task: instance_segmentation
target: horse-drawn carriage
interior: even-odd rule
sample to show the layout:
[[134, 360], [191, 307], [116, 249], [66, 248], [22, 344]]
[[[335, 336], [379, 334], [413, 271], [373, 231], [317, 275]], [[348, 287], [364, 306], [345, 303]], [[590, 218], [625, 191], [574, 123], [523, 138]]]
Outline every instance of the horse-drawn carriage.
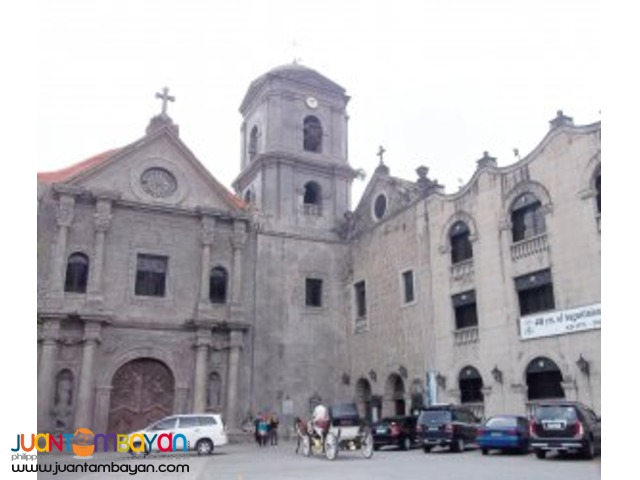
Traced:
[[[360, 450], [362, 455], [366, 458], [371, 458], [374, 448], [374, 441], [369, 427], [365, 425], [358, 413], [356, 405], [352, 403], [332, 405], [328, 410], [320, 405], [314, 412], [314, 419], [308, 422], [306, 428], [300, 428], [297, 434], [301, 436], [301, 446], [303, 455], [308, 456], [312, 454], [319, 455], [325, 455], [327, 459], [331, 460], [335, 459], [339, 451], [351, 451]], [[318, 416], [318, 408], [326, 409], [326, 415], [321, 412]]]

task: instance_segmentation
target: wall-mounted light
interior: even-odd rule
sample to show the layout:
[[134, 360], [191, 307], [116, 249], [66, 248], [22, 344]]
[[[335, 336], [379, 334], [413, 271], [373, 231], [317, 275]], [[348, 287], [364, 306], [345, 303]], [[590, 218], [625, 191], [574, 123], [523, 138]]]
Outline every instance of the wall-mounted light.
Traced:
[[590, 363], [580, 354], [579, 358], [576, 362], [576, 364], [581, 372], [585, 375], [588, 376], [590, 375]]
[[377, 380], [377, 375], [376, 373], [372, 368], [369, 372], [369, 379], [370, 377], [371, 381], [376, 382]]
[[342, 383], [345, 385], [349, 385], [350, 383], [350, 376], [345, 371], [342, 375], [341, 380], [342, 378]]
[[503, 382], [503, 372], [495, 365], [491, 372], [493, 377], [496, 382], [502, 384]]
[[440, 373], [437, 373], [436, 377], [436, 381], [439, 387], [444, 390], [446, 389], [446, 377]]
[[398, 369], [400, 376], [406, 379], [408, 376], [408, 372], [407, 368], [402, 365], [400, 365]]

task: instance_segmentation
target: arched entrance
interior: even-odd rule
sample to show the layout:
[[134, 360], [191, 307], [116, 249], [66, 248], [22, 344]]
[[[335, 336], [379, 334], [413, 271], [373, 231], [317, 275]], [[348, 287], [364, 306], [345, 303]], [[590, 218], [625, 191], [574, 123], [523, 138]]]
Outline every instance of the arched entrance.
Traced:
[[460, 370], [458, 382], [459, 382], [460, 398], [461, 403], [480, 403], [484, 402], [484, 396], [482, 391], [483, 385], [482, 377], [476, 368], [472, 366], [468, 366]]
[[388, 378], [385, 387], [385, 399], [387, 402], [387, 406], [385, 415], [406, 415], [405, 388], [404, 383], [400, 375], [393, 373]]
[[371, 386], [368, 380], [362, 378], [357, 381], [356, 386], [356, 399], [359, 411], [362, 416], [367, 419], [368, 423], [373, 421], [372, 402], [372, 395]]
[[174, 404], [175, 383], [172, 372], [163, 362], [149, 358], [141, 358], [129, 362], [120, 367], [113, 376], [107, 433], [126, 433], [143, 428], [155, 421], [172, 413]]
[[545, 357], [537, 357], [528, 364], [526, 371], [526, 378], [528, 398], [530, 400], [561, 398], [565, 398], [565, 394], [562, 385], [563, 378], [560, 370], [556, 364], [551, 360]]

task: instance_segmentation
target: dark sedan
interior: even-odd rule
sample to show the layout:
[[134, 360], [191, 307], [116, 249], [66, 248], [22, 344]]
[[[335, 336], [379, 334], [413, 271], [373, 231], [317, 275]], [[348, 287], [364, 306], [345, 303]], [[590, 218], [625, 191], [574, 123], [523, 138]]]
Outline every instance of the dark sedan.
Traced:
[[529, 452], [529, 421], [524, 416], [508, 415], [500, 415], [489, 418], [478, 430], [476, 441], [484, 455], [488, 454], [491, 449], [515, 451], [525, 454]]
[[384, 418], [379, 422], [373, 425], [372, 430], [374, 441], [374, 448], [378, 449], [383, 446], [396, 446], [404, 450], [408, 450], [413, 446], [417, 444], [417, 438], [416, 429], [417, 417], [413, 416], [397, 416]]

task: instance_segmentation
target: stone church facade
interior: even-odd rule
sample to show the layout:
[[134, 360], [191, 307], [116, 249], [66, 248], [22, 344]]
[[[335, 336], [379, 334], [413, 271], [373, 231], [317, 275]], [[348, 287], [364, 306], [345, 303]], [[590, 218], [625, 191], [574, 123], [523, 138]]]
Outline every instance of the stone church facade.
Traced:
[[432, 401], [467, 403], [481, 416], [506, 411], [524, 413], [538, 399], [556, 397], [579, 399], [600, 410], [600, 123], [578, 127], [560, 112], [543, 140], [529, 155], [504, 168], [486, 153], [471, 180], [455, 194], [449, 194], [420, 166], [415, 182], [393, 177], [382, 159], [355, 210], [351, 206], [350, 186], [357, 173], [348, 163], [348, 97], [344, 88], [312, 69], [294, 64], [275, 68], [252, 82], [242, 102], [241, 157], [233, 194], [220, 184], [180, 139], [179, 128], [166, 113], [167, 91], [161, 113], [152, 119], [143, 137], [124, 147], [105, 152], [61, 171], [38, 173], [38, 430], [56, 432], [88, 427], [97, 432], [126, 433], [171, 413], [221, 411], [231, 430], [238, 429], [250, 414], [273, 410], [289, 421], [292, 416], [307, 416], [315, 402], [356, 401], [368, 419], [408, 411]]

